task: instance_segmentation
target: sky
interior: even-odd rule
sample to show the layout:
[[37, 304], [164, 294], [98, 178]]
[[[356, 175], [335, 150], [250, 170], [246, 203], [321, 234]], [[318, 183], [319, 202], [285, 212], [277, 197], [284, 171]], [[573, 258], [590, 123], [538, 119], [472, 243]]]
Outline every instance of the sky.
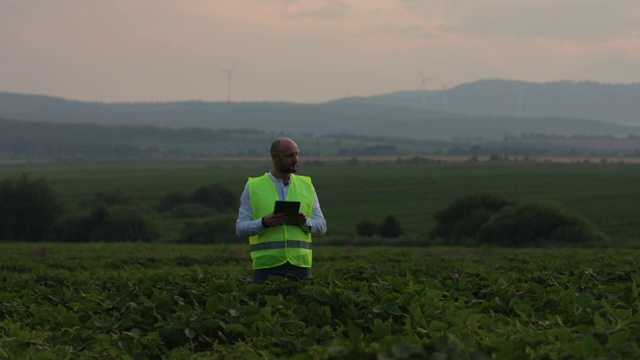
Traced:
[[366, 96], [420, 89], [438, 90], [484, 79], [516, 80], [540, 83], [565, 80], [610, 83], [640, 83], [640, 0], [216, 0], [0, 0], [0, 91], [55, 96], [73, 100], [111, 102], [218, 101], [273, 101], [316, 103], [352, 96]]

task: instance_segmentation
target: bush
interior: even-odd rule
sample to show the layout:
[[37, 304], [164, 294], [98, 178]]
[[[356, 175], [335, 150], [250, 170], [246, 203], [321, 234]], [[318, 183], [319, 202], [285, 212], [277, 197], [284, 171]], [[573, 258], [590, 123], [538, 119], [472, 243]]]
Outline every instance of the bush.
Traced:
[[189, 198], [184, 191], [180, 190], [174, 190], [167, 193], [161, 198], [156, 206], [156, 210], [160, 212], [164, 212], [172, 210], [177, 207], [184, 204], [189, 202]]
[[381, 223], [378, 228], [378, 232], [381, 237], [388, 238], [396, 238], [402, 234], [402, 230], [400, 224], [397, 219], [394, 215], [387, 215]]
[[429, 239], [433, 241], [441, 240], [445, 244], [451, 246], [474, 245], [476, 242], [476, 236], [481, 227], [495, 214], [505, 207], [517, 203], [514, 201], [496, 194], [488, 193], [478, 193], [464, 196], [457, 199], [449, 206], [435, 214], [436, 226], [429, 232]]
[[116, 206], [109, 209], [107, 221], [105, 225], [106, 231], [109, 235], [109, 240], [117, 242], [150, 242], [155, 240], [159, 234], [157, 230], [156, 225], [152, 218], [145, 214], [139, 208], [130, 206]]
[[233, 193], [221, 184], [214, 184], [208, 186], [197, 188], [190, 198], [191, 202], [200, 204], [207, 207], [213, 208], [219, 211], [223, 211], [227, 209], [237, 208], [237, 199], [236, 194]]
[[557, 204], [551, 203], [522, 203], [493, 194], [472, 194], [458, 199], [451, 205], [443, 210], [436, 213], [436, 226], [429, 232], [429, 237], [433, 244], [441, 242], [445, 245], [454, 246], [473, 246], [487, 244], [508, 247], [536, 247], [557, 244], [592, 245], [606, 242], [605, 237], [592, 228], [586, 221]]
[[605, 242], [605, 238], [591, 227], [586, 221], [569, 212], [558, 204], [548, 203], [526, 203], [504, 208], [483, 225], [478, 234], [478, 241], [483, 244], [493, 244], [506, 247], [539, 247], [551, 244], [582, 245], [592, 245]]
[[0, 182], [0, 239], [28, 241], [40, 241], [48, 229], [55, 221], [60, 213], [61, 207], [58, 202], [52, 186], [44, 177], [33, 179], [25, 172], [21, 176], [5, 179]]
[[86, 215], [84, 216], [77, 214], [65, 216], [53, 224], [45, 237], [46, 240], [52, 242], [89, 242], [89, 229]]
[[152, 242], [158, 237], [158, 233], [155, 222], [139, 207], [119, 205], [114, 207], [97, 206], [87, 214], [77, 214], [66, 217], [55, 223], [47, 237], [48, 241], [73, 242]]
[[378, 230], [378, 228], [379, 224], [373, 220], [367, 219], [363, 220], [356, 225], [357, 229], [357, 234], [361, 236], [367, 237], [371, 237], [375, 235]]
[[193, 222], [187, 223], [181, 232], [178, 242], [182, 243], [201, 244], [239, 243], [245, 241], [240, 239], [236, 236], [235, 229], [236, 218], [234, 216], [226, 215], [224, 216], [220, 216], [214, 219], [200, 222]]
[[164, 213], [171, 212], [170, 216], [180, 218], [198, 217], [207, 216], [217, 212], [223, 212], [232, 209], [237, 211], [237, 196], [221, 184], [214, 184], [197, 188], [192, 194], [188, 195], [182, 190], [174, 190], [167, 193], [161, 198], [155, 208], [158, 211]]
[[195, 218], [200, 217], [209, 216], [215, 213], [215, 210], [204, 206], [200, 204], [189, 203], [185, 203], [177, 206], [170, 211], [169, 215], [174, 218]]
[[95, 193], [93, 199], [89, 201], [84, 201], [80, 203], [80, 207], [85, 208], [93, 208], [101, 206], [109, 207], [117, 205], [138, 205], [139, 201], [129, 194], [124, 191], [120, 189], [107, 189]]

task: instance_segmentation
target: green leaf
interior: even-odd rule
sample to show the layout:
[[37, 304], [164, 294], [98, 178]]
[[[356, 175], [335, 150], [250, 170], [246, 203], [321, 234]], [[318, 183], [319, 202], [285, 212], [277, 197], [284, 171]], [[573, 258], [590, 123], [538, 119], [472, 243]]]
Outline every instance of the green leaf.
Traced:
[[62, 321], [63, 322], [65, 326], [73, 327], [80, 326], [80, 321], [77, 315], [73, 314], [66, 314], [61, 317]]
[[610, 349], [617, 349], [622, 346], [626, 344], [631, 334], [631, 330], [622, 330], [624, 331], [619, 331], [611, 335], [608, 340], [607, 345]]
[[33, 354], [32, 359], [35, 360], [55, 360], [59, 358], [52, 352], [48, 350], [43, 350]]
[[582, 355], [586, 358], [593, 357], [597, 357], [602, 351], [602, 346], [592, 335], [588, 334], [583, 338], [581, 350]]
[[99, 319], [94, 321], [93, 323], [94, 325], [99, 327], [104, 328], [110, 327], [116, 324], [116, 322], [114, 319], [108, 318], [102, 318], [104, 319]]
[[206, 310], [211, 313], [213, 314], [214, 313], [218, 310], [219, 306], [219, 302], [216, 296], [210, 296], [206, 302]]
[[389, 326], [385, 324], [382, 320], [376, 318], [371, 328], [371, 330], [374, 335], [376, 339], [383, 339], [389, 336], [390, 334], [390, 330]]
[[358, 326], [350, 319], [349, 319], [347, 323], [347, 327], [349, 338], [352, 344], [359, 344], [362, 340], [363, 333], [362, 332]]
[[430, 324], [429, 329], [433, 331], [443, 331], [447, 329], [448, 328], [448, 324], [438, 320], [432, 320]]
[[399, 309], [398, 304], [393, 302], [389, 302], [384, 305], [385, 310], [394, 315], [402, 315], [402, 311]]
[[188, 338], [193, 339], [197, 335], [196, 331], [191, 328], [186, 328], [184, 331], [184, 333]]
[[239, 323], [233, 323], [231, 324], [227, 324], [226, 326], [229, 331], [236, 333], [241, 333], [245, 335], [250, 335], [250, 331], [243, 325]]

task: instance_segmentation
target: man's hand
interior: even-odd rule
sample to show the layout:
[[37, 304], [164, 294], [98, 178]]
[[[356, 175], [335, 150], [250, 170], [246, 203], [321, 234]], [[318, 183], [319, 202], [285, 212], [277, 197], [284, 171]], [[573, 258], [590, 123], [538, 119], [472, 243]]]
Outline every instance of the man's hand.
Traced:
[[300, 212], [298, 215], [298, 222], [299, 226], [303, 226], [307, 224], [306, 223], [307, 218], [305, 213], [304, 212]]
[[287, 217], [286, 214], [282, 213], [276, 214], [272, 213], [262, 218], [262, 223], [263, 227], [268, 228], [275, 226], [283, 225]]

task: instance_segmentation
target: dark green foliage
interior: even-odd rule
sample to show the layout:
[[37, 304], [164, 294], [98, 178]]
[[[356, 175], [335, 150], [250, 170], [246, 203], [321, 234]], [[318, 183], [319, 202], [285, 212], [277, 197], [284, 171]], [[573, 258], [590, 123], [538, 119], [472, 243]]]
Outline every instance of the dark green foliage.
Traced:
[[57, 222], [47, 236], [47, 240], [59, 242], [153, 242], [159, 235], [154, 219], [144, 208], [125, 205], [117, 205], [112, 207], [98, 206], [85, 215], [74, 215], [66, 217]]
[[22, 175], [5, 179], [0, 182], [0, 240], [40, 241], [47, 230], [59, 215], [61, 207], [58, 203], [52, 184], [43, 177], [32, 179], [28, 173], [23, 173]]
[[356, 226], [357, 230], [357, 233], [359, 236], [370, 237], [374, 236], [377, 233], [379, 225], [376, 221], [368, 219], [360, 221]]
[[191, 196], [190, 199], [192, 202], [200, 204], [204, 206], [213, 208], [219, 211], [223, 211], [232, 208], [237, 207], [237, 194], [232, 193], [231, 191], [221, 184], [213, 184], [211, 185], [197, 188]]
[[169, 216], [176, 218], [187, 218], [208, 216], [217, 212], [223, 212], [237, 209], [237, 195], [233, 193], [224, 186], [220, 184], [214, 184], [197, 188], [193, 193], [187, 194], [181, 190], [173, 190], [167, 193], [163, 196], [155, 207], [157, 211], [164, 213], [169, 213]]
[[55, 222], [45, 236], [44, 240], [54, 242], [72, 242], [76, 243], [81, 242], [90, 242], [90, 235], [89, 220], [86, 215], [78, 214], [74, 214], [65, 216]]
[[506, 207], [492, 217], [482, 227], [477, 235], [478, 243], [485, 244], [493, 244], [508, 247], [537, 247], [552, 244], [579, 245], [592, 245], [604, 242], [605, 238], [597, 232], [584, 220], [557, 204], [551, 203], [521, 203], [513, 206]]
[[390, 214], [386, 216], [380, 224], [378, 228], [378, 232], [381, 237], [386, 238], [396, 238], [403, 233], [401, 226], [399, 222], [395, 216]]
[[173, 218], [196, 218], [210, 216], [216, 213], [216, 210], [199, 204], [191, 203], [185, 203], [174, 208], [169, 212], [169, 216]]
[[401, 226], [397, 219], [394, 215], [390, 214], [385, 217], [380, 223], [370, 219], [366, 219], [359, 222], [356, 226], [357, 234], [364, 237], [372, 237], [376, 234], [383, 238], [398, 238], [403, 232]]
[[94, 194], [92, 199], [88, 201], [81, 201], [78, 205], [82, 208], [93, 208], [101, 206], [108, 207], [119, 205], [138, 205], [139, 201], [134, 197], [120, 188], [113, 188], [98, 191]]
[[143, 210], [137, 207], [127, 206], [115, 206], [108, 209], [108, 216], [103, 223], [99, 227], [106, 236], [104, 241], [119, 242], [151, 242], [157, 238], [158, 234], [154, 220]]
[[160, 212], [170, 211], [178, 206], [182, 205], [189, 202], [189, 198], [187, 194], [182, 190], [173, 190], [163, 195], [156, 206], [156, 210]]
[[603, 243], [607, 240], [599, 233], [585, 220], [570, 212], [558, 204], [546, 202], [520, 202], [502, 197], [498, 195], [481, 193], [468, 195], [458, 199], [450, 206], [436, 213], [436, 225], [429, 234], [431, 240], [439, 239], [448, 245], [457, 246], [473, 246], [487, 244], [509, 247], [535, 247], [561, 244], [570, 245], [594, 245]]
[[515, 201], [496, 194], [488, 193], [477, 193], [459, 197], [449, 206], [435, 213], [436, 224], [429, 234], [429, 238], [433, 240], [440, 239], [446, 244], [451, 246], [466, 245], [471, 245], [475, 243], [476, 236], [481, 227], [489, 220], [491, 216], [499, 211], [506, 206], [513, 205]]
[[209, 244], [215, 244], [239, 242], [245, 242], [245, 240], [241, 240], [236, 236], [235, 229], [236, 217], [229, 215], [222, 215], [209, 220], [189, 223], [182, 229], [178, 243]]
[[313, 276], [302, 281], [278, 278], [258, 284], [252, 282], [248, 245], [104, 244], [49, 244], [45, 250], [38, 244], [0, 244], [0, 359], [421, 359], [640, 359], [640, 324], [638, 317], [640, 274], [637, 268], [638, 250], [534, 249], [495, 249], [491, 254], [479, 249], [423, 249], [315, 247]]

